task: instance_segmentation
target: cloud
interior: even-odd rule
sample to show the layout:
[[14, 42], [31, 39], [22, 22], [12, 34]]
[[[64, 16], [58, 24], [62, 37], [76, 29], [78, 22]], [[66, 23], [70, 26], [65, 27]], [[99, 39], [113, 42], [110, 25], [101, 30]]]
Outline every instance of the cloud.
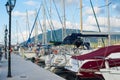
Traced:
[[[33, 24], [33, 20], [35, 19], [35, 11], [31, 10], [25, 12], [15, 11], [11, 14], [13, 15], [15, 20], [18, 20], [19, 18], [19, 23], [21, 20], [21, 26], [26, 26], [27, 22], [30, 22], [29, 23], [29, 25]], [[28, 16], [28, 21], [27, 20], [27, 14]], [[24, 20], [24, 24], [23, 22]]]
[[26, 17], [27, 13], [28, 13], [29, 16], [34, 15], [35, 15], [35, 11], [31, 11], [33, 10], [25, 12], [15, 11], [11, 14], [16, 17]]
[[38, 3], [32, 0], [30, 0], [23, 3], [30, 6], [36, 6], [37, 4]]
[[[18, 42], [20, 43], [25, 41], [28, 40], [29, 35], [30, 31], [26, 30], [26, 27], [23, 28], [25, 29], [21, 31], [19, 27], [18, 26], [19, 29], [17, 33], [16, 34], [12, 33], [15, 35], [12, 35], [12, 42], [15, 42], [13, 43], [17, 42], [17, 35], [18, 37]], [[35, 31], [34, 33], [35, 29], [34, 29], [31, 35], [31, 39], [34, 35], [35, 37]], [[39, 28], [38, 27], [38, 32], [39, 34], [43, 32], [42, 31], [41, 32]]]
[[15, 11], [11, 14], [14, 16], [19, 17], [17, 16], [21, 17], [22, 16], [26, 16], [26, 13], [21, 12], [17, 11]]
[[[12, 37], [13, 40], [12, 42], [16, 42], [17, 40], [16, 40], [16, 36], [19, 36], [19, 42], [23, 42], [24, 40], [27, 40], [29, 32], [26, 28], [28, 28], [28, 25], [27, 25], [28, 24], [26, 20], [27, 20], [27, 13], [28, 13], [29, 27], [31, 31], [31, 28], [35, 19], [35, 11], [34, 10], [30, 10], [26, 12], [15, 11], [11, 14], [14, 16], [13, 18], [14, 21], [13, 22], [14, 24], [16, 24], [16, 20], [19, 21], [18, 23], [17, 26], [19, 28], [18, 31], [20, 31], [18, 33], [17, 32], [15, 32], [16, 29], [14, 29], [12, 28], [14, 32], [17, 33]], [[33, 34], [32, 34], [33, 37]], [[26, 34], [26, 33], [28, 33]], [[25, 39], [23, 40], [23, 39]], [[26, 26], [27, 26], [27, 27]], [[14, 34], [14, 33], [13, 33]]]
[[[98, 27], [96, 27], [96, 24], [94, 20], [92, 23], [83, 23], [83, 30], [88, 31], [98, 31]], [[80, 31], [80, 24], [79, 23], [75, 23], [68, 21], [66, 21], [66, 29], [79, 29]], [[62, 28], [62, 24], [59, 22], [55, 20], [52, 20], [55, 30], [58, 29]], [[104, 27], [101, 28], [102, 31], [106, 31], [107, 29]], [[49, 27], [48, 21], [46, 24], [47, 25], [47, 29], [51, 30]], [[89, 20], [91, 20], [92, 17], [88, 19]]]
[[[119, 28], [120, 24], [119, 25], [120, 21], [120, 18], [112, 17], [110, 17], [110, 26], [112, 31], [115, 32], [117, 30], [114, 28]], [[108, 27], [107, 19], [108, 21], [107, 17], [97, 17], [99, 25], [101, 28], [102, 29], [103, 27], [103, 31], [108, 30], [106, 29], [108, 28], [107, 25]], [[86, 21], [85, 23], [88, 25], [93, 26], [97, 26], [95, 19], [93, 16], [89, 16]], [[89, 30], [89, 29], [88, 28], [88, 30]], [[104, 29], [105, 29], [106, 30], [104, 30]], [[112, 30], [113, 29], [115, 30]]]
[[[61, 28], [62, 26], [62, 24], [56, 20], [52, 20], [53, 26], [51, 26], [53, 30], [54, 27], [55, 30]], [[51, 30], [50, 25], [50, 20], [46, 20], [46, 26], [48, 30]], [[43, 20], [41, 20], [41, 25], [43, 25]]]
[[[92, 8], [88, 7], [86, 7], [85, 12], [85, 14], [92, 15], [93, 13], [93, 12]], [[101, 8], [95, 7], [94, 8], [96, 14], [100, 14], [104, 12]]]
[[120, 13], [120, 5], [118, 4], [117, 4], [115, 9], [116, 9], [117, 12]]
[[80, 3], [79, 0], [66, 0], [66, 3], [70, 5], [72, 4], [76, 4]]
[[[79, 4], [79, 0], [65, 0], [65, 4], [68, 5], [78, 5]], [[62, 4], [63, 0], [53, 0], [56, 2], [62, 5], [63, 5], [63, 2]]]
[[113, 9], [115, 9], [119, 14], [120, 12], [120, 0], [111, 0], [111, 1], [113, 5], [113, 7], [112, 5]]
[[[92, 25], [97, 25], [96, 22], [95, 17], [93, 16], [88, 16], [87, 20], [86, 21], [87, 24]], [[104, 17], [97, 17], [98, 22], [100, 26], [105, 26], [107, 23], [107, 19]]]
[[115, 18], [110, 18], [110, 21], [111, 25], [110, 23], [111, 27], [119, 27], [120, 26], [119, 22], [120, 24], [120, 18], [117, 18], [113, 17]]

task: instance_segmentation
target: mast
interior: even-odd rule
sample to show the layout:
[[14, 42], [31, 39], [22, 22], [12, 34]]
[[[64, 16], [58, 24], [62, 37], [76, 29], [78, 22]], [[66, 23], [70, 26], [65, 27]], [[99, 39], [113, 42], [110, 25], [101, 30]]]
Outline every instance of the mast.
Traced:
[[[35, 35], [35, 46], [37, 46], [38, 40], [38, 22], [36, 20], [35, 27], [35, 31], [34, 29]], [[36, 14], [37, 16], [37, 12], [36, 10]]]
[[[52, 15], [51, 9], [52, 1], [50, 0], [50, 22], [53, 22], [51, 21], [52, 17], [51, 15]], [[53, 34], [51, 29], [51, 42], [53, 39], [52, 33]]]
[[109, 0], [106, 0], [106, 4], [107, 8], [106, 11], [107, 9], [107, 18], [108, 30], [108, 45], [111, 45], [111, 41], [109, 40], [111, 40], [110, 27], [110, 20], [109, 7]]
[[80, 30], [82, 34], [83, 27], [82, 14], [82, 0], [80, 0]]
[[63, 18], [62, 27], [63, 25], [62, 32], [62, 40], [65, 38], [66, 34], [66, 23], [65, 10], [65, 0], [62, 0], [63, 6]]
[[[30, 29], [29, 22], [28, 14], [28, 11], [26, 9], [26, 37], [27, 39], [30, 33]], [[28, 34], [27, 32], [28, 30]]]
[[44, 4], [43, 5], [43, 35], [42, 42], [43, 44], [47, 44], [47, 40], [46, 27], [46, 18], [45, 13], [46, 15]]

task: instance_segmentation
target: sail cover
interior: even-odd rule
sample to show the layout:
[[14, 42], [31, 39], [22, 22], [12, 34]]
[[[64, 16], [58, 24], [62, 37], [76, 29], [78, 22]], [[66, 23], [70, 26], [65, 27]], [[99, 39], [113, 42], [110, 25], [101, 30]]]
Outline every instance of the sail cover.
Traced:
[[97, 59], [101, 57], [106, 57], [113, 53], [115, 53], [120, 52], [120, 45], [113, 45], [111, 46], [103, 47], [98, 49], [94, 51], [83, 55], [73, 56], [72, 57], [73, 59], [82, 60], [92, 59], [96, 59], [97, 57]]

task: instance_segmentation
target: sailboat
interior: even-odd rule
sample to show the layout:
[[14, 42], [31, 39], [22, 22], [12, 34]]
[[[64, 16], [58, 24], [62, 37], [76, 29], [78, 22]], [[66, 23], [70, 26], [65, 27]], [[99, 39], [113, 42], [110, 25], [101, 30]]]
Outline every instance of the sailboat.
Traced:
[[[82, 78], [89, 78], [87, 77], [92, 78], [97, 77], [98, 78], [102, 78], [103, 80], [103, 76], [100, 74], [96, 74], [95, 72], [99, 71], [99, 66], [103, 64], [103, 60], [102, 60], [98, 58], [96, 58], [97, 56], [94, 56], [97, 55], [99, 56], [100, 54], [104, 53], [101, 47], [100, 49], [96, 49], [90, 52], [83, 52], [83, 54], [79, 55], [73, 55], [70, 59], [68, 63], [65, 67], [65, 69], [66, 69], [75, 73], [78, 73], [78, 77], [79, 76]], [[98, 27], [99, 27], [97, 19], [95, 14], [91, 0], [90, 0], [91, 4], [95, 17]], [[90, 57], [94, 58], [95, 59], [89, 59]], [[97, 54], [93, 53], [95, 52], [99, 52]], [[84, 35], [85, 37], [85, 34], [82, 34], [80, 35]], [[99, 30], [101, 33], [100, 27]], [[88, 34], [86, 34], [86, 35], [90, 35]], [[92, 54], [96, 54], [94, 55], [92, 55]], [[81, 28], [82, 30], [82, 25]], [[104, 67], [103, 65], [102, 68]], [[97, 35], [96, 33], [95, 35]], [[112, 53], [111, 51], [110, 53]], [[102, 56], [104, 56], [103, 54]]]
[[[38, 27], [37, 27], [37, 18], [38, 18], [38, 14], [39, 14], [41, 8], [41, 5], [35, 17], [35, 20], [32, 28], [30, 33], [29, 33], [29, 36], [27, 42], [26, 42], [26, 46], [27, 46], [26, 48], [23, 49], [23, 48], [21, 50], [22, 51], [22, 55], [24, 55], [26, 58], [35, 58], [36, 57], [35, 50], [36, 50], [38, 44], [38, 38], [37, 35], [38, 35], [38, 31], [37, 30], [38, 30]], [[35, 42], [34, 43], [31, 43], [31, 40], [30, 38], [34, 28], [35, 27], [35, 31], [34, 32], [35, 32], [35, 37], [34, 38], [35, 39]], [[36, 26], [36, 27], [35, 26]]]
[[[87, 76], [92, 77], [94, 77], [99, 74], [94, 73], [96, 72], [100, 72], [100, 70], [103, 71], [104, 71], [103, 73], [102, 71], [103, 75], [105, 73], [106, 75], [107, 71], [106, 73], [104, 69], [105, 69], [105, 64], [106, 66], [105, 60], [108, 61], [109, 65], [107, 66], [111, 67], [115, 67], [120, 66], [120, 62], [119, 64], [120, 59], [118, 58], [113, 57], [116, 56], [114, 55], [119, 56], [120, 54], [120, 45], [111, 45], [113, 46], [109, 46], [101, 48], [86, 54], [75, 56], [74, 55], [70, 58], [72, 58], [70, 62], [70, 65], [69, 63], [67, 67], [66, 65], [66, 69], [70, 70], [71, 71], [80, 73], [81, 75], [78, 76], [83, 77], [89, 77]], [[110, 69], [107, 69], [108, 71], [108, 74]]]

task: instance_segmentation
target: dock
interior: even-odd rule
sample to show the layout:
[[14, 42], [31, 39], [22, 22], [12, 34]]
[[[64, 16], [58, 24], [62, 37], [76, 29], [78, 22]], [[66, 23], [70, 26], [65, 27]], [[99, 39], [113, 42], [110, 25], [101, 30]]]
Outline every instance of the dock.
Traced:
[[12, 53], [11, 56], [11, 73], [12, 77], [8, 78], [7, 76], [8, 72], [8, 60], [4, 59], [3, 58], [0, 62], [0, 80], [66, 80], [61, 77], [51, 72], [46, 70], [43, 68], [42, 68], [34, 63], [30, 62], [32, 61], [26, 60], [20, 56]]

